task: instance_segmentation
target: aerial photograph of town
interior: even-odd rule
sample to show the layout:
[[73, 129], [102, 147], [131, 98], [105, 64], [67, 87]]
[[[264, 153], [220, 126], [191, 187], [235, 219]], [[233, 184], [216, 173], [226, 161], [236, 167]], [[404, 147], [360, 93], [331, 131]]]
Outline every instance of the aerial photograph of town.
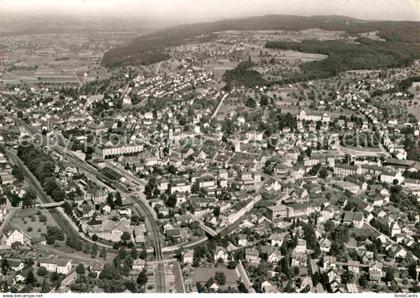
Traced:
[[111, 293], [118, 295], [139, 294], [161, 294], [234, 293], [238, 295], [260, 295], [272, 293], [388, 295], [394, 297], [416, 298], [420, 291], [420, 6], [419, 0], [97, 0], [54, 1], [50, 0], [0, 0], [0, 297], [33, 297]]

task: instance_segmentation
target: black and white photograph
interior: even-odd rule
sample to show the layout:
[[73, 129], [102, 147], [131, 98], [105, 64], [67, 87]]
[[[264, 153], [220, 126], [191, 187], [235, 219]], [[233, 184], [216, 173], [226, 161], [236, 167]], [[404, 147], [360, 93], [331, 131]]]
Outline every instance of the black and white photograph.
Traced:
[[125, 297], [135, 294], [160, 297], [201, 294], [246, 296], [273, 295], [377, 295], [390, 298], [420, 298], [420, 279], [420, 0], [0, 0], [0, 298], [102, 297], [105, 293]]

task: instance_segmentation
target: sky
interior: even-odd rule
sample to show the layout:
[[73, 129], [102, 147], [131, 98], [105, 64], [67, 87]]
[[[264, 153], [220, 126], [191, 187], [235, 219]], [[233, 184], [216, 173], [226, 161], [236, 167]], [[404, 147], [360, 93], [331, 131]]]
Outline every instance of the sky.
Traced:
[[420, 21], [420, 0], [0, 0], [0, 18], [2, 13], [39, 14], [79, 15], [146, 18], [151, 19], [177, 21], [182, 23], [206, 21], [227, 18], [264, 15], [269, 14], [314, 15], [341, 15], [370, 20], [409, 20]]

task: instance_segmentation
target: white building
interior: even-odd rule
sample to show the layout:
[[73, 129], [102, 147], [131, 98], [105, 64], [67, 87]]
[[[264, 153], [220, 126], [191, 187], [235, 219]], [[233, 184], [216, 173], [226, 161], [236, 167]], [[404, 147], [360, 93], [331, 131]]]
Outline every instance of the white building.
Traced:
[[104, 159], [108, 156], [115, 156], [129, 154], [138, 153], [143, 151], [144, 147], [142, 144], [128, 144], [124, 145], [115, 145], [117, 146], [109, 145], [97, 146], [95, 149], [95, 153], [99, 156]]
[[5, 232], [4, 234], [6, 245], [6, 246], [10, 248], [10, 246], [11, 248], [13, 243], [18, 242], [25, 246], [27, 246], [31, 244], [31, 240], [29, 236], [22, 232], [16, 229], [12, 229], [10, 230]]
[[193, 262], [194, 251], [192, 250], [188, 250], [184, 252], [183, 257], [183, 264], [192, 264]]
[[52, 259], [54, 260], [49, 259], [45, 259], [40, 262], [40, 267], [45, 267], [48, 272], [57, 272], [57, 273], [66, 275], [69, 274], [72, 269], [72, 262], [71, 260], [59, 259]]
[[227, 262], [228, 260], [228, 252], [222, 247], [217, 247], [214, 254], [214, 260], [216, 261], [223, 260], [223, 262]]
[[307, 113], [303, 110], [297, 115], [297, 119], [301, 121], [308, 121], [319, 122], [317, 121], [326, 122], [330, 122], [331, 120], [330, 115], [329, 117], [328, 113], [318, 114], [305, 114]]
[[142, 271], [145, 266], [145, 261], [142, 259], [137, 259], [133, 261], [132, 270], [137, 271]]

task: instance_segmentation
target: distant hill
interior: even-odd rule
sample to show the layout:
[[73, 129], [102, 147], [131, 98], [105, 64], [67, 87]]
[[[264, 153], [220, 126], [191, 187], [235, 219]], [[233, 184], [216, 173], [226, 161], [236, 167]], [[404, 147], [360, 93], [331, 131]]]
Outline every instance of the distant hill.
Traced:
[[214, 22], [184, 25], [174, 27], [158, 31], [138, 37], [126, 45], [112, 49], [105, 53], [102, 60], [102, 64], [107, 67], [114, 67], [130, 65], [137, 65], [154, 63], [165, 59], [168, 57], [164, 50], [168, 47], [180, 45], [195, 40], [201, 36], [220, 31], [233, 30], [303, 30], [313, 28], [318, 28], [328, 30], [336, 30], [345, 31], [351, 34], [373, 31], [380, 31], [380, 36], [388, 40], [396, 41], [406, 43], [420, 43], [420, 22], [402, 21], [365, 21], [343, 16], [314, 16], [308, 17], [285, 15], [269, 15], [266, 16], [224, 20]]

